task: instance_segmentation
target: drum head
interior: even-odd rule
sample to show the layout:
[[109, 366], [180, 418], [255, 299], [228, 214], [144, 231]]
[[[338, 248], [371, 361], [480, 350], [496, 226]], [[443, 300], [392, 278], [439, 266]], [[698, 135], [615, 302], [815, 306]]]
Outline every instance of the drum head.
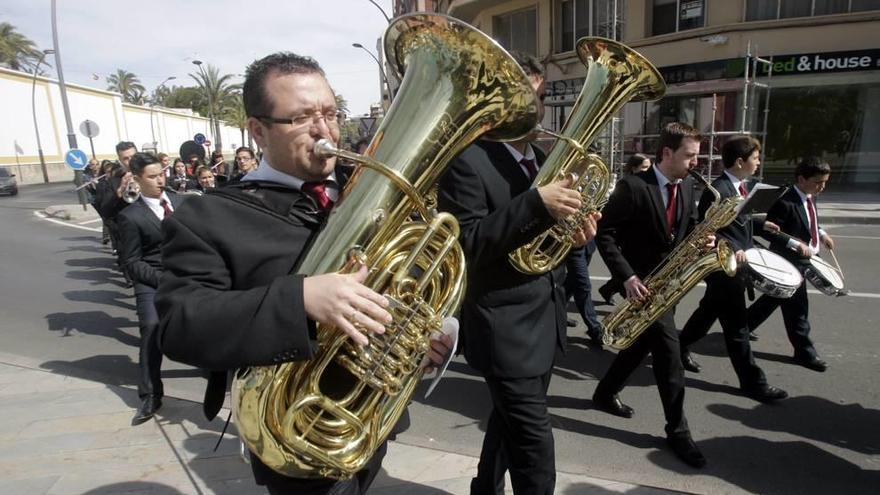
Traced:
[[818, 273], [834, 288], [839, 290], [844, 288], [844, 282], [836, 268], [826, 262], [817, 256], [813, 256], [810, 260], [813, 269]]
[[768, 280], [780, 285], [790, 287], [797, 287], [803, 282], [803, 278], [799, 271], [787, 260], [783, 257], [766, 249], [758, 248], [753, 248], [745, 251], [749, 270]]

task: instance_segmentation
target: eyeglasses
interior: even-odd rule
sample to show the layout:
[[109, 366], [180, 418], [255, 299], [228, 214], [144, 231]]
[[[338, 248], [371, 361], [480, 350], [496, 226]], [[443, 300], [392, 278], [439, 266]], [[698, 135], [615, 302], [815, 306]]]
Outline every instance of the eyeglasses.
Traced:
[[252, 117], [267, 123], [288, 124], [297, 127], [302, 127], [306, 125], [316, 125], [321, 118], [329, 126], [337, 126], [339, 117], [341, 113], [334, 109], [321, 112], [317, 112], [309, 114], [305, 114], [291, 118], [285, 119], [259, 115], [255, 115]]

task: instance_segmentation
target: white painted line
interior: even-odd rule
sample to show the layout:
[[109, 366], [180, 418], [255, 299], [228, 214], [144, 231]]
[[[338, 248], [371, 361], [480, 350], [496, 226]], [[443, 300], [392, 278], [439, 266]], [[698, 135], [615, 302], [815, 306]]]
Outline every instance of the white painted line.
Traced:
[[846, 235], [834, 234], [833, 238], [835, 239], [840, 238], [852, 239], [873, 240], [880, 240], [880, 237], [874, 236], [850, 236]]
[[94, 228], [82, 226], [66, 222], [61, 221], [56, 219], [50, 218], [43, 213], [39, 211], [34, 211], [34, 213], [37, 217], [47, 221], [62, 225], [64, 226], [76, 228], [92, 232], [101, 233], [102, 229], [98, 228]]
[[[868, 298], [876, 299], [880, 299], [880, 294], [876, 293], [853, 292], [849, 292], [845, 297]], [[608, 276], [590, 276], [590, 280], [606, 281], [611, 278]], [[825, 295], [825, 294], [817, 290], [813, 289], [808, 289], [808, 294]], [[705, 287], [705, 282], [700, 282], [697, 286]]]
[[102, 219], [101, 218], [97, 218], [95, 219], [88, 220], [81, 222], [77, 222], [77, 225], [85, 225], [90, 223], [94, 223], [102, 221]]

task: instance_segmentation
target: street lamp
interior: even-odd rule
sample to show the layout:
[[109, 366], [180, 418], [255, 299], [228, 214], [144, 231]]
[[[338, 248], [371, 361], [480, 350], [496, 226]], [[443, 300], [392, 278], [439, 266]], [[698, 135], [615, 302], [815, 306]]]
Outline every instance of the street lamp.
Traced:
[[41, 140], [39, 131], [35, 106], [35, 87], [40, 65], [44, 62], [45, 56], [55, 52], [51, 49], [47, 49], [42, 51], [39, 59], [34, 69], [32, 85], [32, 109], [34, 125], [42, 175], [43, 175], [44, 183], [48, 183], [49, 181], [47, 168], [41, 144]]
[[[152, 141], [154, 151], [158, 152], [157, 144], [158, 144], [156, 139], [153, 121], [153, 117], [155, 104], [155, 98], [150, 105], [150, 118]], [[155, 92], [158, 93], [158, 90], [162, 87], [169, 81], [176, 79], [176, 76], [169, 76], [157, 86]]]
[[[368, 49], [359, 43], [353, 43], [352, 46], [363, 50], [370, 55], [377, 64], [379, 69], [380, 74], [384, 83], [387, 93], [387, 98], [390, 103], [392, 93], [390, 85], [386, 74], [383, 66], [379, 59]], [[384, 95], [382, 97], [383, 108], [387, 111], [387, 107], [385, 104], [386, 99]]]
[[382, 7], [379, 5], [373, 0], [367, 0], [371, 3], [380, 11], [385, 18], [388, 23], [390, 24], [391, 20]]
[[198, 60], [193, 60], [192, 63], [197, 66], [201, 75], [202, 75], [208, 101], [209, 121], [209, 125], [211, 129], [212, 138], [216, 141], [213, 148], [218, 149], [221, 143], [215, 127], [213, 113], [213, 104], [210, 89], [208, 86], [208, 76], [202, 66], [202, 61]]

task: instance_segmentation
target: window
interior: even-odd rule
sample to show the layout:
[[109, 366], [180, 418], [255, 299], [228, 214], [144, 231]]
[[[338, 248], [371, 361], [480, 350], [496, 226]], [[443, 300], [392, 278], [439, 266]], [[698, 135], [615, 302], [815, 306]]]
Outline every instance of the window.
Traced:
[[[555, 52], [560, 53], [574, 50], [576, 42], [579, 38], [587, 36], [600, 36], [615, 39], [620, 39], [622, 26], [619, 19], [614, 19], [615, 13], [613, 6], [613, 1], [605, 0], [555, 0], [555, 15], [556, 37], [554, 41]], [[623, 12], [616, 12], [619, 17]]]
[[654, 0], [652, 14], [652, 35], [658, 35], [685, 30], [703, 27], [705, 18], [704, 12], [705, 4], [704, 0]]
[[537, 55], [536, 30], [537, 32], [536, 9], [533, 8], [493, 17], [493, 36], [504, 48], [514, 51], [519, 51], [533, 55]]
[[826, 15], [873, 10], [880, 10], [880, 0], [751, 0], [747, 0], [746, 9], [746, 21], [770, 20], [799, 17]]

